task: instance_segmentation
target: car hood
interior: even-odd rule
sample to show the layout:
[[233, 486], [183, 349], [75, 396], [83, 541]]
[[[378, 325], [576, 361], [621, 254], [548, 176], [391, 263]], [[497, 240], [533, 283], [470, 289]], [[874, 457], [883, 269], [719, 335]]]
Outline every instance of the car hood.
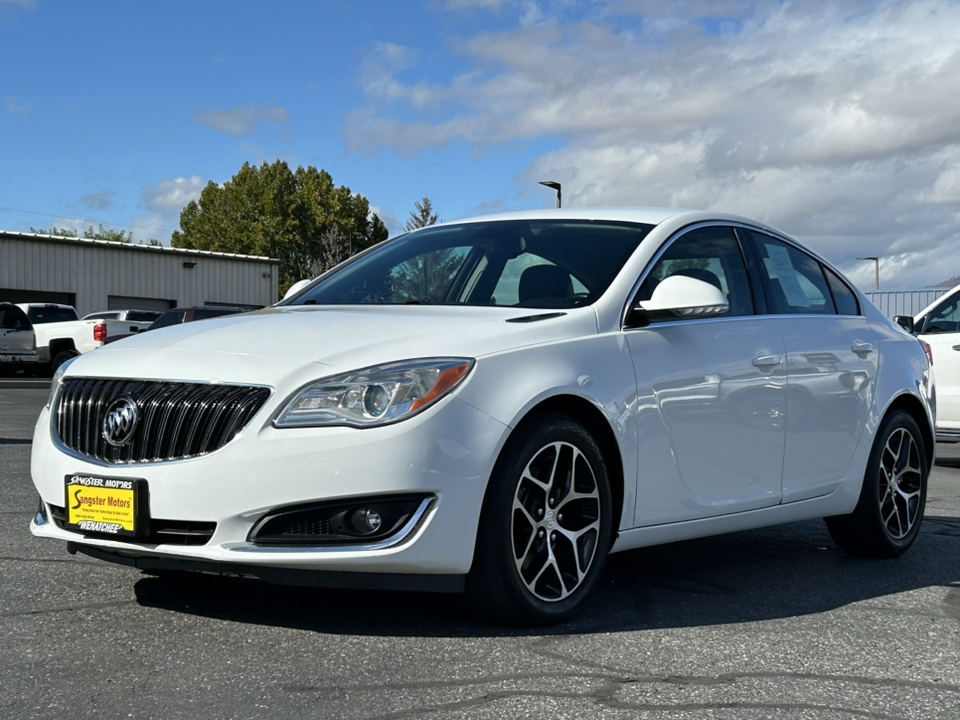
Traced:
[[273, 383], [288, 375], [317, 374], [317, 364], [324, 366], [323, 374], [412, 358], [451, 356], [476, 358], [517, 348], [597, 333], [597, 317], [590, 307], [562, 311], [508, 308], [429, 306], [290, 306], [205, 320], [138, 334], [106, 346], [77, 359], [69, 369], [69, 375], [210, 380]]

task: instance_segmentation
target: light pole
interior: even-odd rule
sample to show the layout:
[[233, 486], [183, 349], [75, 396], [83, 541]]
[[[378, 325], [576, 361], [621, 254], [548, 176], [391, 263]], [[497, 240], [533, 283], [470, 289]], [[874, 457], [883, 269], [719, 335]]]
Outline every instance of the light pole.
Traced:
[[556, 191], [556, 207], [561, 209], [561, 184], [557, 182], [553, 181], [540, 181], [539, 184], [546, 186]]
[[873, 256], [869, 256], [867, 257], [858, 257], [857, 260], [869, 261], [873, 261], [875, 264], [875, 287], [876, 291], [879, 291], [879, 257]]

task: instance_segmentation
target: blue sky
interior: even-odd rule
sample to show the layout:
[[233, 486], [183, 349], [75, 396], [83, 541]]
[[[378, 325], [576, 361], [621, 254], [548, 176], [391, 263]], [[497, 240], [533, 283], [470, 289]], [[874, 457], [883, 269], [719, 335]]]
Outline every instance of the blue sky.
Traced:
[[245, 163], [285, 161], [326, 169], [336, 181], [367, 197], [392, 232], [399, 231], [417, 200], [428, 195], [445, 221], [488, 212], [552, 206], [553, 196], [538, 180], [562, 181], [566, 206], [666, 205], [724, 210], [762, 219], [802, 239], [871, 290], [873, 267], [854, 258], [880, 254], [883, 289], [921, 287], [960, 274], [960, 3], [950, 0], [843, 0], [384, 0], [325, 2], [0, 0], [0, 36], [4, 37], [0, 90], [0, 208], [0, 228], [107, 226], [167, 242], [183, 207], [208, 181], [225, 182]]

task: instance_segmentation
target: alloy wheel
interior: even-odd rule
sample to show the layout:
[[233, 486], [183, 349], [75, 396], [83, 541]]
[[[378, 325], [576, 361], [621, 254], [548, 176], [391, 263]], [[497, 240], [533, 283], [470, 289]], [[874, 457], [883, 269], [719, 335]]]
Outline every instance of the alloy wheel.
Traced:
[[601, 501], [595, 473], [587, 458], [575, 445], [563, 441], [547, 444], [534, 454], [521, 475], [513, 501], [511, 523], [511, 545], [514, 561], [521, 580], [531, 594], [541, 601], [554, 602], [566, 599], [582, 585], [594, 561], [601, 525]]
[[886, 531], [892, 539], [899, 540], [907, 536], [917, 522], [921, 505], [921, 497], [923, 473], [919, 447], [911, 433], [906, 428], [897, 428], [888, 438], [881, 455], [879, 466], [879, 479], [878, 492], [881, 520]]

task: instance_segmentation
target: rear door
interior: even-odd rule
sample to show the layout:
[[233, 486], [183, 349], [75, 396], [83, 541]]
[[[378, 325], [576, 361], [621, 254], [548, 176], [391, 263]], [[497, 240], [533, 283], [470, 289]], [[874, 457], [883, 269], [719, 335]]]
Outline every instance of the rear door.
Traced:
[[865, 317], [861, 314], [856, 295], [838, 275], [796, 245], [760, 232], [741, 230], [741, 234], [751, 238], [769, 314], [775, 315], [786, 349], [787, 396], [786, 407], [786, 438], [782, 490], [784, 503], [824, 495], [839, 487], [869, 418], [877, 370], [877, 340]]

